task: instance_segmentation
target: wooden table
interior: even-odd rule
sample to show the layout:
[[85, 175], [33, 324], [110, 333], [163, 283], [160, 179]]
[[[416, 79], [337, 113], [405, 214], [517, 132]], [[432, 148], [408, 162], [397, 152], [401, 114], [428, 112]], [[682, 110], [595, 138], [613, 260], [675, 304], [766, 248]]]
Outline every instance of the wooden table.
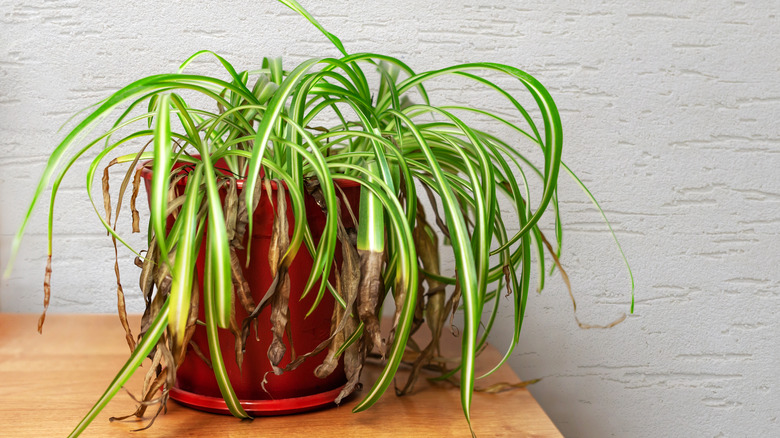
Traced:
[[[66, 436], [90, 408], [129, 355], [118, 318], [112, 315], [48, 315], [42, 336], [36, 332], [37, 315], [0, 314], [0, 436], [17, 437], [47, 437]], [[446, 383], [432, 384], [421, 378], [413, 396], [395, 397], [392, 388], [371, 409], [352, 415], [351, 408], [360, 400], [360, 393], [338, 407], [310, 413], [243, 421], [230, 417], [194, 411], [170, 401], [167, 414], [159, 417], [150, 429], [130, 435], [130, 431], [146, 425], [146, 420], [109, 423], [108, 417], [130, 414], [136, 405], [126, 393], [120, 391], [82, 436], [105, 437], [115, 436], [152, 437], [282, 437], [371, 437], [389, 435], [404, 437], [469, 437], [469, 431], [461, 409], [458, 389]], [[559, 432], [527, 390], [518, 389], [495, 394], [475, 393], [472, 414], [474, 429], [479, 436], [540, 437], [561, 437]], [[518, 382], [518, 377], [505, 365], [487, 381], [479, 381], [478, 386], [499, 382]], [[484, 370], [501, 357], [492, 346], [479, 358]], [[143, 371], [133, 377], [128, 387], [135, 393], [140, 391]], [[379, 368], [369, 366], [363, 373], [363, 382], [372, 382]], [[139, 317], [133, 317], [130, 321], [137, 332]]]

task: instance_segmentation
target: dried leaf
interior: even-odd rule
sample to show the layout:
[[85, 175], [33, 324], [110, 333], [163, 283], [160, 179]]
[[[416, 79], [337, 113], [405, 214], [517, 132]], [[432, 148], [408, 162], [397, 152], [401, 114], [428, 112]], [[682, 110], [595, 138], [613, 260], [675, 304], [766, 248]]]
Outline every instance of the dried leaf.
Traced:
[[[424, 366], [428, 365], [433, 355], [434, 343], [432, 342], [421, 352], [416, 354], [409, 377], [406, 384], [403, 389], [400, 390], [396, 388], [396, 395], [401, 396], [409, 394], [413, 391], [415, 385]], [[406, 359], [406, 354], [404, 356]]]
[[[169, 372], [169, 367], [164, 367], [158, 374], [145, 392], [142, 401], [133, 415], [139, 418], [143, 417], [147, 408], [151, 403], [155, 395], [157, 395], [160, 389], [170, 380], [170, 376], [174, 375], [174, 373]], [[167, 390], [163, 397], [159, 399], [160, 401], [160, 407], [149, 423], [145, 428], [150, 427], [164, 406], [164, 401], [167, 400]]]
[[132, 218], [132, 233], [140, 233], [140, 215], [136, 207], [136, 201], [140, 190], [140, 186], [142, 171], [140, 168], [136, 170], [133, 182], [131, 200], [130, 202]]
[[351, 314], [359, 293], [361, 274], [359, 253], [349, 240], [346, 232], [339, 218], [339, 228], [338, 237], [341, 242], [342, 252], [342, 263], [340, 276], [342, 296], [347, 304], [346, 313]]
[[[112, 236], [112, 241], [115, 252], [115, 262], [114, 267], [117, 286], [117, 310], [119, 318], [126, 335], [126, 340], [131, 352], [135, 349], [135, 344], [129, 324], [127, 320], [126, 304], [122, 285], [118, 261], [118, 254], [116, 237]], [[109, 189], [109, 168], [118, 162], [114, 158], [104, 169], [102, 183], [104, 206], [106, 210], [106, 222], [111, 226], [111, 205]], [[118, 220], [123, 198], [132, 173], [132, 167], [130, 167], [127, 172], [121, 184], [117, 202], [115, 218]], [[116, 231], [116, 220], [113, 227]]]
[[143, 336], [150, 327], [151, 323], [158, 313], [170, 292], [172, 279], [170, 274], [170, 270], [167, 264], [157, 264], [153, 270], [152, 276], [158, 291], [146, 308], [142, 317], [139, 338]]
[[[280, 181], [277, 184], [277, 204], [272, 229], [272, 233], [268, 258], [272, 276], [276, 276], [280, 264], [280, 260], [287, 251], [290, 243], [289, 234], [289, 224], [287, 218], [287, 209], [286, 192]], [[270, 183], [266, 186], [270, 189]]]
[[394, 341], [395, 331], [399, 321], [403, 309], [407, 294], [406, 283], [402, 277], [398, 276], [394, 288], [395, 312], [392, 321], [392, 327], [389, 334], [387, 342], [387, 350], [391, 349]]
[[441, 216], [439, 212], [438, 207], [435, 196], [431, 188], [427, 185], [423, 184], [423, 187], [428, 197], [431, 206], [436, 218], [435, 222], [444, 235], [447, 240], [450, 240], [450, 235], [449, 230]]
[[[368, 351], [364, 336], [361, 340], [350, 345], [344, 352], [344, 366], [347, 382], [344, 387], [334, 401], [336, 404], [340, 404], [342, 400], [356, 390], [360, 388], [360, 377], [367, 352]], [[345, 329], [345, 333], [353, 333], [357, 329], [358, 323], [355, 318], [345, 315], [348, 323]]]
[[[356, 229], [358, 226], [358, 220], [353, 210], [348, 198], [342, 189], [338, 184], [334, 184], [335, 188], [338, 190], [341, 195], [341, 200], [351, 218], [353, 226], [352, 229]], [[343, 213], [343, 211], [340, 206], [342, 205], [339, 203], [339, 220]], [[321, 189], [320, 190], [320, 196], [322, 196]]]
[[242, 335], [242, 331], [238, 326], [237, 321], [235, 315], [235, 307], [233, 307], [231, 312], [230, 319], [229, 331], [233, 334], [235, 341], [234, 347], [236, 364], [238, 365], [239, 371], [241, 371], [244, 357], [246, 340]]
[[[346, 302], [346, 309], [336, 304], [332, 315], [330, 336], [319, 344], [315, 349], [293, 360], [285, 367], [284, 371], [294, 370], [308, 358], [319, 353], [327, 347], [330, 349], [323, 363], [315, 371], [315, 375], [321, 378], [326, 377], [331, 374], [338, 362], [339, 355], [337, 353], [354, 330], [350, 331], [347, 327], [348, 320], [352, 318], [344, 318], [344, 315], [351, 315], [358, 295], [357, 290], [360, 276], [359, 259], [355, 246], [342, 222], [340, 206], [336, 206], [338, 210], [337, 221], [337, 236], [342, 246], [342, 260], [341, 271], [334, 270], [336, 281], [336, 290]], [[320, 190], [318, 186], [310, 186], [315, 192]]]
[[[176, 367], [174, 358], [171, 351], [168, 347], [168, 343], [161, 338], [161, 340], [158, 344], [158, 348], [162, 350], [163, 354], [163, 358], [166, 365], [166, 368], [175, 370]], [[169, 373], [166, 377], [166, 383], [168, 388], [172, 388], [175, 383], [176, 376], [174, 371], [173, 373]]]
[[234, 229], [234, 236], [230, 243], [231, 248], [239, 248], [243, 249], [243, 240], [248, 224], [248, 212], [247, 210], [244, 196], [238, 196], [238, 201], [236, 215], [236, 223]]
[[384, 262], [384, 253], [375, 251], [363, 250], [357, 250], [360, 257], [360, 270], [361, 274], [360, 278], [358, 300], [358, 314], [360, 319], [363, 323], [365, 328], [364, 336], [367, 342], [367, 352], [376, 347], [383, 356], [386, 348], [380, 332], [380, 326], [377, 314], [381, 305], [380, 298], [384, 291], [384, 287], [382, 283], [382, 266]]
[[[231, 274], [233, 285], [233, 289], [239, 300], [242, 306], [248, 314], [252, 314], [257, 307], [254, 301], [249, 283], [246, 280], [236, 251], [231, 242], [230, 254]], [[246, 333], [242, 327], [241, 335], [242, 343], [245, 343], [248, 336], [248, 329]], [[253, 318], [251, 320], [254, 324], [256, 336], [259, 341], [259, 337], [257, 332], [258, 328], [257, 319]]]
[[[521, 381], [513, 383], [505, 382], [500, 382], [484, 387], [475, 387], [474, 392], [482, 392], [492, 394], [518, 389], [521, 389], [533, 384], [537, 383], [542, 380], [542, 378], [538, 378], [525, 381]], [[460, 380], [456, 378], [452, 377], [446, 380], [447, 381], [456, 387], [460, 387]]]
[[142, 264], [142, 270], [139, 279], [139, 285], [143, 295], [147, 308], [151, 301], [154, 283], [154, 276], [156, 265], [156, 257], [159, 250], [156, 243], [156, 239], [153, 238]]
[[[157, 411], [155, 413], [152, 417], [147, 425], [141, 428], [135, 429], [131, 432], [140, 432], [148, 429], [152, 427], [155, 421], [166, 406], [165, 402], [161, 401]], [[167, 399], [167, 394], [165, 397], [166, 401]]]
[[235, 248], [231, 248], [230, 253], [230, 257], [231, 271], [234, 288], [240, 303], [247, 313], [251, 313], [256, 307], [252, 296], [250, 287], [244, 276], [240, 261], [236, 252]]
[[316, 203], [321, 209], [322, 211], [327, 213], [327, 204], [325, 200], [324, 195], [321, 190], [319, 180], [316, 178], [309, 178], [304, 180], [304, 187], [307, 192], [313, 197]]
[[[339, 323], [344, 317], [344, 308], [339, 305], [335, 305], [333, 311], [331, 321], [331, 331], [332, 335], [328, 338], [329, 344], [328, 353], [322, 363], [315, 368], [314, 373], [316, 377], [323, 379], [330, 375], [335, 369], [338, 364], [338, 358], [335, 354], [343, 344], [345, 340], [345, 336], [343, 330], [337, 330]], [[337, 284], [337, 290], [341, 286]]]
[[288, 323], [285, 330], [286, 335], [289, 343], [290, 359], [291, 361], [295, 361], [297, 358], [295, 347], [292, 335], [292, 331], [291, 326], [288, 319]]
[[152, 382], [158, 375], [158, 368], [160, 365], [162, 358], [162, 351], [158, 349], [155, 349], [155, 352], [152, 358], [152, 362], [145, 376], [142, 394], [146, 394], [149, 393], [149, 389]]
[[[195, 327], [197, 322], [199, 310], [201, 293], [200, 290], [200, 286], [198, 281], [192, 281], [192, 289], [190, 306], [190, 310], [186, 326], [188, 328]], [[193, 275], [198, 276], [194, 272]]]
[[[352, 310], [356, 302], [361, 307], [361, 296], [364, 309], [374, 308], [371, 314], [376, 320], [376, 313], [378, 309], [378, 293], [376, 293], [376, 305], [371, 305], [372, 293], [369, 289], [364, 296], [363, 279], [365, 274], [362, 255], [354, 248], [355, 242], [343, 225], [341, 207], [339, 202], [337, 206], [338, 232], [337, 236], [342, 246], [342, 268], [337, 289], [348, 305], [343, 312], [336, 310], [336, 317], [341, 316], [341, 322], [332, 332], [331, 337], [318, 346], [324, 348], [328, 341], [332, 340], [327, 358], [319, 370], [319, 375], [326, 375], [330, 374], [333, 363], [338, 361], [337, 353], [342, 347], [344, 342], [356, 332], [359, 320], [352, 316]], [[366, 334], [362, 338], [348, 346], [344, 352], [344, 368], [348, 382], [334, 401], [338, 404], [356, 389], [360, 387], [359, 380], [368, 350], [368, 342]], [[322, 209], [326, 212], [324, 198], [319, 183], [316, 179], [306, 180], [306, 189]], [[378, 281], [374, 281], [374, 286], [378, 285], [379, 290], [383, 291], [381, 280], [381, 272], [379, 272]], [[384, 255], [379, 252], [379, 265], [380, 269]], [[380, 335], [377, 346], [383, 351]], [[377, 319], [375, 329], [379, 328]], [[347, 208], [351, 210], [347, 203]]]
[[248, 336], [248, 328], [251, 323], [263, 310], [266, 307], [271, 303], [271, 299], [276, 291], [279, 281], [280, 276], [278, 274], [273, 280], [271, 284], [264, 295], [249, 315], [244, 319], [243, 324], [244, 337]]
[[335, 304], [331, 326], [331, 338], [328, 353], [322, 364], [314, 371], [317, 377], [324, 378], [331, 374], [338, 364], [339, 357], [337, 354], [350, 334], [354, 332], [356, 326], [353, 322], [352, 311], [357, 298], [360, 281], [360, 258], [357, 251], [352, 244], [341, 219], [341, 211], [339, 208], [338, 223], [338, 231], [337, 236], [341, 244], [342, 252], [342, 262], [340, 274], [338, 271], [336, 289], [346, 303], [346, 308]]
[[282, 370], [278, 367], [287, 349], [283, 342], [283, 338], [289, 322], [289, 310], [290, 280], [287, 268], [281, 266], [281, 259], [287, 251], [290, 245], [289, 226], [287, 215], [287, 203], [284, 185], [278, 180], [277, 185], [277, 202], [269, 251], [269, 261], [272, 275], [280, 278], [273, 297], [271, 315], [272, 334], [273, 338], [268, 350], [268, 356], [276, 374], [281, 374]]
[[271, 180], [267, 179], [264, 179], [262, 183], [263, 186], [266, 192], [266, 194], [269, 200], [270, 206], [271, 204], [272, 209], [275, 209], [273, 195], [273, 191], [272, 187]]
[[543, 234], [540, 233], [542, 238], [542, 240], [548, 250], [560, 272], [563, 280], [567, 288], [573, 307], [573, 311], [575, 320], [581, 329], [605, 329], [613, 327], [624, 321], [627, 317], [625, 313], [608, 324], [602, 325], [598, 325], [583, 323], [580, 321], [577, 315], [577, 307], [575, 299], [573, 295], [571, 284], [568, 275], [562, 266], [552, 246]]
[[191, 340], [190, 340], [189, 344], [195, 354], [202, 360], [203, 360], [210, 369], [213, 369], [210, 359], [206, 357], [198, 345], [198, 344]]
[[542, 380], [541, 378], [531, 379], [533, 380], [522, 381], [514, 383], [502, 382], [497, 383], [484, 388], [475, 388], [475, 391], [479, 392], [492, 393], [498, 393], [516, 389], [524, 388], [532, 384], [534, 384]]
[[228, 180], [224, 203], [225, 222], [228, 241], [232, 241], [235, 237], [236, 227], [238, 215], [238, 200], [237, 183], [235, 178], [228, 178]]
[[[170, 290], [172, 280], [170, 266], [175, 264], [175, 251], [171, 251], [168, 256], [170, 263], [162, 263], [160, 259], [156, 265], [154, 276], [155, 285], [157, 286], [158, 292], [157, 296], [163, 295], [165, 298]], [[161, 253], [158, 257], [162, 257]]]
[[[112, 228], [116, 231], [116, 224], [120, 215], [121, 208], [128, 185], [129, 185], [134, 173], [133, 171], [135, 168], [139, 158], [137, 155], [131, 166], [127, 170], [121, 184], [117, 200], [117, 205], [115, 211], [115, 221]], [[135, 173], [136, 174], [135, 178], [138, 179], [140, 185], [140, 174], [137, 170]], [[115, 159], [108, 165], [110, 166], [117, 163]], [[107, 179], [107, 174], [103, 176]], [[106, 182], [106, 190], [107, 188], [107, 180]], [[135, 181], [133, 183], [135, 186]], [[134, 186], [134, 191], [136, 190]]]
[[[436, 275], [440, 274], [439, 244], [437, 236], [426, 220], [425, 214], [422, 207], [418, 202], [417, 215], [417, 222], [413, 232], [413, 237], [418, 256], [421, 261], [424, 271]], [[439, 339], [444, 319], [445, 285], [434, 278], [422, 275], [428, 286], [426, 294], [427, 302], [425, 308], [426, 318], [432, 333], [432, 339]]]
[[[139, 418], [143, 417], [148, 407], [159, 402], [159, 408], [148, 424], [143, 428], [137, 430], [143, 430], [151, 426], [156, 418], [165, 407], [169, 396], [169, 391], [175, 381], [175, 372], [169, 371], [175, 368], [170, 350], [168, 350], [163, 339], [161, 339], [155, 348], [152, 360], [152, 365], [147, 372], [144, 383], [141, 400], [139, 401], [128, 392], [133, 400], [139, 404], [134, 413], [121, 417], [111, 417], [108, 421], [120, 421], [133, 416]], [[155, 396], [160, 394], [161, 387], [163, 389], [161, 397], [155, 398]]]
[[199, 285], [197, 281], [193, 281], [189, 313], [186, 327], [181, 344], [182, 346], [178, 351], [174, 351], [173, 355], [175, 359], [175, 366], [178, 367], [185, 359], [187, 351], [187, 345], [189, 345], [196, 329], [196, 324], [198, 315], [200, 295]]
[[[112, 160], [104, 169], [103, 173], [102, 182], [102, 191], [105, 214], [106, 219], [106, 223], [110, 226], [111, 222], [111, 204], [109, 186], [109, 168], [114, 164], [116, 164], [116, 160]], [[107, 231], [107, 235], [109, 234]]]
[[290, 290], [290, 280], [289, 275], [286, 271], [282, 274], [282, 278], [274, 295], [272, 306], [271, 321], [273, 338], [268, 350], [268, 357], [274, 368], [275, 375], [281, 374], [282, 370], [277, 367], [282, 359], [286, 351], [286, 347], [283, 342], [283, 338], [289, 319], [289, 306], [288, 306]]
[[124, 294], [120, 276], [116, 238], [112, 238], [115, 251], [115, 263], [114, 267], [117, 287], [116, 294], [117, 292], [117, 311], [122, 326], [125, 331], [126, 339], [131, 352], [135, 350], [135, 342], [128, 321]]
[[[166, 212], [166, 217], [172, 215], [175, 220], [178, 217], [179, 209], [178, 207], [184, 203], [184, 197], [179, 194], [178, 183], [186, 177], [190, 170], [184, 173], [180, 173], [172, 177], [170, 183], [168, 193], [168, 209]], [[175, 206], [171, 205], [177, 198], [181, 198], [180, 202]], [[178, 169], [183, 172], [184, 167]]]
[[42, 334], [42, 328], [46, 317], [46, 313], [49, 306], [50, 299], [51, 293], [52, 256], [48, 254], [45, 270], [44, 282], [43, 286], [44, 292], [44, 308], [42, 313], [39, 318], [38, 323], [38, 332]]

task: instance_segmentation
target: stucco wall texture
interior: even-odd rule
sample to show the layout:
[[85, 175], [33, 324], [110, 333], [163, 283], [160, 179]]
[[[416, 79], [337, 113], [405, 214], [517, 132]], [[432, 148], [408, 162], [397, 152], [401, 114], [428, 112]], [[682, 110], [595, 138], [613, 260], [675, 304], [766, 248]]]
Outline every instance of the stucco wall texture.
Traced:
[[[778, 1], [617, 1], [613, 0], [547, 1], [307, 1], [302, 3], [353, 52], [381, 52], [400, 57], [418, 72], [467, 61], [492, 61], [516, 65], [542, 80], [559, 104], [564, 124], [564, 159], [601, 201], [633, 268], [636, 280], [636, 312], [611, 330], [581, 330], [574, 320], [571, 303], [559, 275], [551, 278], [543, 294], [531, 296], [520, 346], [510, 363], [523, 379], [543, 378], [530, 389], [566, 437], [780, 437], [778, 384], [780, 297], [780, 176], [780, 26]], [[289, 67], [309, 56], [338, 54], [305, 20], [273, 1], [167, 2], [103, 2], [92, 0], [0, 1], [0, 265], [6, 265], [10, 243], [47, 156], [63, 133], [56, 130], [75, 112], [141, 76], [172, 71], [197, 49], [213, 49], [242, 69], [258, 66], [263, 56], [284, 56]], [[82, 175], [65, 179], [55, 214], [55, 256], [51, 312], [115, 312], [113, 250], [84, 194]], [[584, 323], [603, 324], [629, 311], [630, 285], [619, 254], [600, 216], [574, 182], [563, 174], [560, 183], [561, 210], [566, 232], [563, 259], [578, 299], [578, 316]], [[45, 251], [45, 206], [35, 212], [13, 275], [0, 283], [0, 312], [40, 312]], [[143, 308], [127, 250], [123, 271], [131, 311]], [[510, 339], [511, 316], [504, 311], [491, 342], [503, 349]], [[474, 87], [454, 94], [490, 104], [494, 96]], [[217, 64], [204, 62], [198, 68], [217, 70]]]

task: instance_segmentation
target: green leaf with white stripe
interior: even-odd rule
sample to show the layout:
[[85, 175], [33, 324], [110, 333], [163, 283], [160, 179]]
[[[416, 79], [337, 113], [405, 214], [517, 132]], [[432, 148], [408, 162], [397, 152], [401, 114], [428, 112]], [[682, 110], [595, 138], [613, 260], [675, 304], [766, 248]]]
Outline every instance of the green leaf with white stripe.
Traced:
[[162, 254], [167, 255], [169, 251], [169, 246], [166, 239], [167, 208], [170, 174], [172, 166], [172, 148], [170, 118], [170, 102], [171, 98], [169, 94], [164, 94], [160, 99], [155, 120], [154, 137], [154, 149], [153, 172], [150, 197], [150, 211], [152, 228], [156, 236], [156, 240]]
[[[218, 332], [219, 312], [214, 284], [217, 280], [215, 273], [215, 258], [206, 256], [204, 279], [204, 307], [207, 336], [212, 368], [219, 388], [228, 409], [233, 416], [240, 418], [251, 418], [242, 407], [230, 381], [222, 355]], [[208, 249], [213, 246], [208, 241], [213, 239], [211, 235], [206, 235]]]
[[202, 200], [203, 192], [200, 188], [203, 174], [203, 167], [199, 165], [189, 173], [185, 195], [186, 199], [177, 221], [181, 221], [182, 226], [180, 236], [177, 241], [174, 264], [172, 268], [172, 281], [169, 301], [172, 309], [169, 315], [168, 324], [170, 334], [174, 344], [174, 351], [179, 351], [182, 347], [188, 319], [190, 306], [195, 264], [198, 252], [197, 240], [198, 212]]

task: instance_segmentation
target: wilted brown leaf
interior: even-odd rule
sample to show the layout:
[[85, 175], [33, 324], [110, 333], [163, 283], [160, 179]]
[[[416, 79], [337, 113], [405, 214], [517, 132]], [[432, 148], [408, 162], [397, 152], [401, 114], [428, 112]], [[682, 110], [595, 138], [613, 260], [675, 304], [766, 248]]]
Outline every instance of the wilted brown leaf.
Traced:
[[146, 306], [150, 304], [152, 296], [154, 283], [154, 278], [156, 263], [156, 257], [159, 250], [156, 243], [156, 239], [153, 238], [145, 257], [142, 262], [141, 273], [139, 277], [139, 286], [142, 292]]
[[272, 334], [273, 338], [268, 350], [268, 356], [276, 374], [281, 374], [282, 370], [277, 367], [286, 352], [286, 348], [283, 339], [289, 320], [290, 277], [286, 266], [281, 266], [281, 258], [287, 251], [290, 245], [289, 226], [287, 215], [287, 204], [285, 188], [281, 181], [277, 181], [277, 202], [272, 230], [271, 241], [269, 251], [269, 261], [272, 275], [279, 277], [278, 284], [273, 297], [271, 315]]
[[[135, 342], [127, 319], [126, 306], [123, 288], [121, 284], [121, 279], [119, 267], [117, 244], [116, 236], [111, 235], [115, 254], [115, 262], [114, 266], [117, 288], [117, 312], [121, 323], [126, 335], [126, 340], [131, 352], [135, 349]], [[106, 222], [111, 227], [111, 205], [109, 189], [109, 168], [118, 162], [114, 159], [104, 169], [102, 184], [104, 207], [106, 210]], [[117, 200], [116, 212], [115, 216], [118, 222], [123, 197], [132, 174], [132, 167], [130, 167], [127, 172], [120, 186], [120, 190]], [[113, 227], [116, 231], [116, 220]]]
[[431, 206], [436, 218], [435, 222], [446, 238], [449, 239], [450, 237], [449, 230], [444, 221], [441, 217], [439, 213], [436, 197], [433, 192], [431, 188], [427, 185], [423, 184], [423, 187], [428, 197]]
[[229, 330], [234, 337], [234, 348], [236, 364], [238, 365], [239, 371], [241, 371], [244, 357], [246, 340], [242, 335], [242, 331], [238, 326], [237, 321], [235, 315], [235, 306], [231, 310]]
[[342, 254], [342, 261], [341, 270], [337, 277], [336, 289], [346, 304], [346, 309], [337, 304], [334, 307], [331, 329], [330, 343], [328, 353], [324, 361], [315, 371], [315, 375], [321, 378], [326, 377], [331, 374], [338, 364], [339, 357], [337, 354], [347, 339], [354, 331], [356, 327], [352, 313], [357, 298], [360, 281], [360, 258], [343, 224], [341, 217], [342, 209], [338, 206], [338, 231], [337, 236], [341, 244]]
[[116, 160], [112, 160], [104, 169], [102, 179], [102, 191], [105, 214], [106, 222], [110, 227], [111, 221], [111, 202], [110, 198], [109, 175], [109, 169], [112, 165], [116, 163]]
[[117, 292], [117, 309], [119, 318], [122, 326], [125, 331], [126, 339], [131, 352], [135, 350], [135, 342], [128, 322], [126, 308], [125, 298], [120, 276], [116, 239], [112, 237], [115, 253], [115, 263], [114, 267], [117, 287], [116, 294]]
[[250, 314], [256, 306], [253, 299], [249, 285], [244, 276], [240, 261], [236, 252], [236, 249], [231, 247], [230, 252], [231, 271], [234, 288], [235, 291], [243, 308]]
[[379, 321], [377, 315], [380, 305], [380, 299], [384, 289], [382, 282], [382, 266], [384, 262], [384, 252], [364, 250], [357, 250], [360, 257], [360, 281], [358, 289], [358, 298], [357, 302], [359, 319], [363, 322], [364, 326], [367, 352], [375, 347], [383, 356], [385, 352], [385, 345], [381, 335]]
[[235, 237], [238, 214], [238, 200], [237, 183], [235, 178], [228, 178], [223, 210], [225, 215], [225, 222], [228, 242], [232, 241]]
[[170, 292], [172, 279], [169, 268], [167, 264], [154, 264], [152, 271], [153, 285], [157, 287], [157, 292], [146, 306], [141, 322], [141, 330], [139, 335], [139, 339], [147, 332], [152, 322], [160, 310]]
[[[347, 347], [344, 353], [344, 367], [347, 380], [346, 384], [334, 401], [336, 404], [340, 404], [342, 400], [356, 390], [360, 388], [360, 377], [367, 352], [367, 347], [364, 337]], [[354, 333], [357, 329], [358, 323], [357, 319], [346, 315], [347, 323], [345, 329], [345, 333]]]
[[[533, 379], [524, 381], [519, 381], [514, 383], [504, 382], [500, 382], [484, 387], [475, 387], [474, 392], [481, 392], [493, 394], [504, 392], [517, 389], [521, 389], [533, 384], [537, 383], [542, 380], [542, 378]], [[460, 387], [460, 380], [453, 377], [445, 380], [456, 387]]]
[[321, 210], [327, 214], [327, 205], [323, 194], [320, 187], [320, 183], [318, 179], [314, 178], [309, 178], [304, 180], [304, 187], [307, 192], [312, 196], [317, 204], [321, 209]]
[[[289, 224], [287, 218], [287, 208], [286, 193], [282, 183], [278, 180], [277, 185], [277, 202], [272, 229], [271, 241], [269, 248], [268, 259], [272, 276], [276, 276], [280, 265], [280, 259], [286, 253], [289, 246]], [[270, 183], [267, 183], [268, 190], [270, 190]]]
[[52, 266], [51, 268], [52, 257], [50, 253], [47, 258], [47, 264], [46, 262], [44, 281], [43, 287], [44, 291], [44, 308], [42, 313], [39, 318], [38, 323], [38, 332], [42, 334], [42, 328], [45, 321], [46, 315], [47, 310], [49, 305], [51, 293], [51, 282]]
[[[120, 216], [120, 213], [124, 198], [127, 188], [133, 178], [135, 166], [138, 160], [138, 156], [137, 155], [131, 166], [129, 166], [121, 183], [120, 188], [117, 199], [117, 203], [115, 211], [113, 228], [116, 232], [116, 224]], [[136, 171], [136, 178], [140, 178], [140, 174]], [[113, 160], [109, 165], [109, 166], [116, 163], [116, 160]], [[107, 182], [106, 184], [106, 190], [107, 188]]]
[[[164, 339], [161, 339], [153, 350], [152, 363], [147, 372], [144, 381], [141, 400], [136, 399], [131, 393], [128, 393], [138, 405], [135, 411], [131, 414], [120, 417], [111, 417], [108, 421], [120, 421], [131, 417], [142, 418], [148, 407], [155, 404], [159, 404], [159, 408], [145, 427], [137, 430], [143, 430], [149, 428], [165, 407], [169, 396], [169, 390], [175, 382], [175, 365], [170, 351], [167, 347]], [[159, 397], [155, 398], [159, 393]]]
[[175, 360], [175, 366], [178, 367], [184, 361], [187, 352], [187, 348], [195, 332], [199, 308], [200, 294], [199, 285], [198, 281], [193, 281], [191, 295], [190, 308], [186, 325], [186, 328], [182, 339], [181, 346], [178, 350], [172, 352]]
[[[326, 357], [321, 364], [316, 367], [314, 372], [315, 376], [322, 379], [330, 375], [336, 367], [338, 363], [338, 356], [336, 356], [337, 351], [343, 344], [345, 340], [344, 332], [337, 329], [339, 322], [343, 320], [344, 314], [344, 308], [339, 305], [335, 305], [332, 313], [331, 322], [331, 335], [328, 339], [329, 343]], [[337, 281], [337, 291], [340, 287], [339, 281]]]
[[522, 381], [514, 383], [502, 382], [491, 385], [484, 388], [475, 388], [475, 391], [479, 392], [492, 393], [496, 393], [508, 391], [513, 389], [517, 389], [524, 388], [532, 384], [534, 384], [542, 380], [541, 378], [531, 379], [533, 380]]
[[544, 244], [555, 263], [561, 274], [561, 276], [567, 288], [573, 307], [574, 317], [576, 322], [581, 329], [604, 329], [613, 327], [619, 324], [625, 320], [627, 316], [624, 313], [619, 317], [607, 324], [603, 325], [598, 325], [583, 323], [580, 321], [577, 315], [577, 307], [568, 275], [562, 266], [552, 246], [543, 234], [540, 233]]
[[132, 192], [130, 204], [131, 208], [132, 222], [132, 233], [140, 233], [140, 216], [136, 206], [136, 203], [140, 188], [142, 169], [137, 169], [133, 181]]
[[152, 361], [145, 376], [144, 381], [142, 393], [144, 398], [150, 391], [153, 380], [158, 376], [159, 370], [160, 365], [162, 360], [162, 350], [155, 348], [154, 353], [152, 356]]
[[386, 347], [388, 351], [391, 349], [394, 341], [395, 333], [403, 309], [407, 294], [406, 285], [406, 279], [400, 276], [397, 276], [394, 288], [395, 311], [392, 320], [392, 326], [388, 338]]
[[190, 339], [189, 345], [192, 349], [193, 352], [202, 360], [203, 360], [210, 369], [213, 369], [211, 362], [209, 358], [207, 358], [198, 345], [198, 344], [191, 340]]
[[260, 200], [261, 189], [263, 182], [259, 179], [254, 188], [254, 195], [253, 200], [254, 206], [250, 209], [247, 208], [245, 195], [238, 196], [238, 200], [236, 210], [236, 220], [234, 237], [231, 242], [231, 248], [243, 249], [244, 238], [248, 227], [250, 212], [253, 212]]
[[281, 374], [282, 370], [277, 367], [281, 361], [286, 351], [286, 347], [283, 341], [285, 330], [289, 320], [289, 309], [288, 305], [290, 290], [290, 280], [289, 275], [285, 270], [281, 275], [282, 277], [273, 298], [271, 317], [272, 332], [273, 338], [268, 350], [268, 357], [274, 368], [275, 374]]

